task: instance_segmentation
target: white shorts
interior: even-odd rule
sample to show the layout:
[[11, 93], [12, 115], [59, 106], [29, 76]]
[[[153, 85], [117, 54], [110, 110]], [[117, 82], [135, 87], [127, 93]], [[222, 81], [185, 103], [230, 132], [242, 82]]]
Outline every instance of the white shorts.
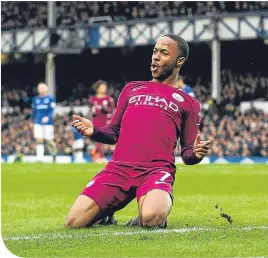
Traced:
[[34, 135], [35, 139], [39, 139], [52, 140], [54, 139], [54, 126], [52, 125], [46, 125], [34, 124]]
[[77, 139], [79, 140], [75, 140], [73, 143], [72, 148], [73, 150], [82, 149], [84, 148], [84, 140], [82, 139]]

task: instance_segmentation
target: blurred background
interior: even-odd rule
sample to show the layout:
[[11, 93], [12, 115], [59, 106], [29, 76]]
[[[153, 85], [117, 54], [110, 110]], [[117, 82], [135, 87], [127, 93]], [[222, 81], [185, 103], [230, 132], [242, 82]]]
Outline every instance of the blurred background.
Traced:
[[[66, 163], [73, 162], [73, 149], [74, 135], [69, 124], [72, 111], [88, 117], [92, 116], [88, 101], [95, 93], [93, 83], [101, 79], [108, 83], [108, 93], [114, 100], [116, 105], [119, 94], [126, 83], [133, 80], [150, 80], [150, 67], [153, 44], [158, 37], [167, 33], [180, 35], [189, 43], [190, 49], [189, 59], [181, 70], [184, 82], [192, 87], [195, 96], [202, 105], [203, 118], [200, 126], [202, 138], [212, 140], [209, 157], [204, 160], [205, 163], [219, 162], [268, 163], [268, 2], [225, 1], [187, 2], [182, 1], [170, 2], [129, 2], [125, 1], [101, 2], [5, 2], [1, 1], [1, 118], [2, 162], [14, 162], [14, 160], [34, 162], [36, 145], [33, 135], [31, 112], [32, 98], [37, 95], [36, 86], [41, 81], [45, 81], [49, 87], [49, 93], [55, 96], [57, 103], [54, 114], [55, 139], [57, 146], [58, 162]], [[91, 162], [95, 143], [88, 139], [84, 139], [84, 161]], [[105, 156], [110, 159], [115, 146], [105, 145], [103, 149]], [[179, 144], [175, 151], [178, 163], [181, 163]]]

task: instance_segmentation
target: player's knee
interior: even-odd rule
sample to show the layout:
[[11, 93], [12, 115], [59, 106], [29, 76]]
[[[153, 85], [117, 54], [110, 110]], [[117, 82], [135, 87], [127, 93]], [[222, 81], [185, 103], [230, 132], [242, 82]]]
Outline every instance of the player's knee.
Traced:
[[88, 227], [90, 223], [94, 218], [95, 216], [92, 214], [92, 216], [88, 216], [91, 215], [91, 214], [81, 214], [78, 216], [72, 215], [69, 214], [66, 219], [65, 222], [64, 226], [67, 228], [73, 229], [74, 228], [83, 228]]
[[90, 223], [94, 220], [99, 213], [100, 209], [96, 202], [86, 196], [82, 195], [80, 195], [75, 202], [72, 207], [66, 219], [65, 223], [65, 227], [70, 228], [81, 228], [88, 227]]
[[153, 227], [157, 227], [161, 226], [165, 223], [166, 219], [166, 213], [160, 210], [158, 211], [147, 211], [142, 213], [141, 216], [141, 222], [143, 227], [149, 227], [149, 228]]
[[66, 217], [66, 218], [64, 226], [67, 228], [78, 228], [79, 226], [79, 224], [77, 220], [74, 216], [70, 216]]
[[71, 229], [76, 228], [82, 228], [87, 227], [90, 222], [91, 222], [94, 217], [92, 218], [87, 218], [85, 221], [85, 216], [81, 214], [81, 216], [77, 216], [70, 214], [72, 215], [68, 215], [66, 218], [64, 226], [67, 228]]

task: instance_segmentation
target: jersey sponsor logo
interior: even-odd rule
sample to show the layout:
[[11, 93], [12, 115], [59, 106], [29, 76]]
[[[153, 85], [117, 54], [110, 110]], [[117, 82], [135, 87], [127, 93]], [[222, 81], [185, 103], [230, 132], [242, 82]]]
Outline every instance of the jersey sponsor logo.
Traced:
[[164, 110], [168, 110], [168, 108], [172, 109], [172, 110], [177, 112], [179, 109], [179, 107], [173, 102], [164, 98], [162, 98], [158, 96], [157, 97], [149, 95], [135, 95], [137, 96], [133, 96], [129, 99], [129, 103], [135, 103], [135, 105], [140, 105], [153, 106], [157, 106], [164, 109]]
[[35, 108], [40, 109], [47, 109], [48, 107], [48, 105], [41, 105], [43, 104], [39, 105]]
[[180, 102], [183, 102], [184, 100], [184, 99], [181, 95], [177, 93], [173, 93], [172, 96], [173, 98]]

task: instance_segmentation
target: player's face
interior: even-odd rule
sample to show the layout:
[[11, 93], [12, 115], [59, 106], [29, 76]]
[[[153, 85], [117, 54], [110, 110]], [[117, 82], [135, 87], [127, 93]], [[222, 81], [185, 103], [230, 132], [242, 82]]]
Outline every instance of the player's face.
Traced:
[[180, 54], [178, 49], [177, 44], [174, 40], [168, 37], [161, 37], [157, 42], [153, 50], [151, 69], [153, 79], [163, 80], [169, 77], [174, 71], [174, 70], [177, 66], [177, 61]]
[[103, 84], [99, 85], [99, 86], [97, 90], [97, 93], [100, 94], [106, 94], [107, 92], [107, 85], [106, 84]]
[[38, 83], [37, 90], [40, 95], [44, 95], [48, 92], [48, 88], [47, 88], [46, 84], [40, 83], [39, 85]]

